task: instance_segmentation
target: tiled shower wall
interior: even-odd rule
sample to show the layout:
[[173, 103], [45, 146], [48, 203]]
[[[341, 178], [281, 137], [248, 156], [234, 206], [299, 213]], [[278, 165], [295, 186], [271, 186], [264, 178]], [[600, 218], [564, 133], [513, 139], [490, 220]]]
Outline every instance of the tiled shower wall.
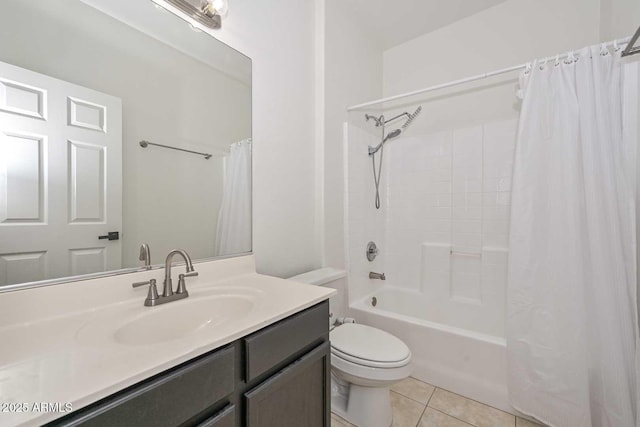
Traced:
[[517, 120], [511, 119], [424, 135], [403, 137], [391, 141], [385, 147], [381, 192], [382, 208], [375, 211], [371, 160], [366, 153], [366, 145], [376, 145], [380, 137], [349, 124], [346, 148], [348, 197], [346, 221], [350, 271], [357, 274], [350, 275], [351, 300], [376, 290], [359, 276], [371, 266], [362, 256], [367, 241], [375, 239], [385, 259], [374, 267], [387, 270], [387, 284], [435, 295], [448, 295], [452, 300], [482, 305], [489, 293], [502, 292], [506, 285], [506, 267], [509, 221], [511, 180], [517, 125]]

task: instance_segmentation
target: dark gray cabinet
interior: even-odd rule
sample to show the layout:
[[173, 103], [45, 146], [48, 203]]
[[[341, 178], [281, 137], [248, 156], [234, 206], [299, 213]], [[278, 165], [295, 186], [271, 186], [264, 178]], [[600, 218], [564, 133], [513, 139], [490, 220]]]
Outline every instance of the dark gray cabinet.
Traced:
[[330, 351], [328, 328], [328, 302], [325, 301], [280, 321], [250, 335], [155, 376], [55, 421], [50, 426], [73, 426], [166, 427], [182, 426], [209, 427], [330, 427]]
[[245, 394], [248, 425], [252, 427], [273, 427], [290, 426], [323, 427], [327, 426], [329, 420], [328, 405], [330, 405], [328, 391], [330, 344], [325, 342], [277, 374], [273, 376], [257, 387]]
[[229, 405], [217, 414], [197, 424], [197, 427], [236, 427], [236, 422], [235, 405]]

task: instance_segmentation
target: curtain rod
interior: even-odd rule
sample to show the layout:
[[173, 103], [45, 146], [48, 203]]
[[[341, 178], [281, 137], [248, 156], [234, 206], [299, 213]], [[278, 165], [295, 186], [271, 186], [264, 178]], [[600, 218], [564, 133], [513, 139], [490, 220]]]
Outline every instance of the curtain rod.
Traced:
[[[480, 80], [526, 68], [531, 62], [526, 63], [486, 73], [479, 74], [474, 76], [456, 80], [449, 82], [428, 87], [417, 90], [388, 97], [347, 107], [347, 112], [358, 110], [375, 105], [433, 91], [455, 86], [462, 84]], [[616, 45], [619, 43], [624, 43], [629, 41], [630, 37], [604, 43], [600, 44], [606, 46]], [[546, 57], [541, 60], [544, 61], [555, 59], [556, 55], [551, 57]], [[558, 58], [566, 58], [569, 54], [567, 53], [556, 56]]]
[[631, 38], [631, 39], [622, 54], [622, 57], [624, 57], [640, 53], [640, 47], [633, 47], [640, 36], [640, 26], [635, 33]]
[[186, 149], [179, 148], [165, 145], [161, 144], [153, 143], [149, 141], [145, 140], [140, 140], [139, 144], [142, 148], [146, 148], [150, 145], [156, 146], [169, 149], [185, 152], [199, 155], [203, 156], [206, 160], [210, 159], [213, 155], [209, 153], [198, 152]]

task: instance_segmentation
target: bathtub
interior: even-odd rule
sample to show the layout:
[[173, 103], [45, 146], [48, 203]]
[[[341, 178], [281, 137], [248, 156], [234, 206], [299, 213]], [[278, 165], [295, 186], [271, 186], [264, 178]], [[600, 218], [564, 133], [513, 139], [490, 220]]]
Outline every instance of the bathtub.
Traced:
[[[385, 330], [395, 335], [404, 341], [412, 351], [413, 377], [500, 409], [513, 413], [514, 409], [509, 405], [507, 393], [506, 358], [506, 343], [503, 336], [498, 336], [496, 331], [503, 331], [504, 326], [487, 325], [474, 316], [473, 306], [468, 310], [466, 315], [458, 315], [453, 319], [448, 319], [449, 313], [436, 307], [430, 307], [425, 295], [420, 292], [387, 286], [350, 305], [349, 312], [358, 322]], [[376, 300], [375, 308], [371, 303], [374, 296]]]

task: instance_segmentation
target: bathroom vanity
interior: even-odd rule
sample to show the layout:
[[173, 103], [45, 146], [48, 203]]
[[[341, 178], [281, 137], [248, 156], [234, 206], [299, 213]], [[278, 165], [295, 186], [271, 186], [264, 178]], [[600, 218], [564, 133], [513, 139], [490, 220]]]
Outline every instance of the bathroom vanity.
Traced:
[[[111, 426], [271, 426], [330, 426], [330, 357], [328, 327], [329, 310], [328, 301], [334, 290], [256, 274], [253, 255], [196, 264], [199, 275], [189, 282], [189, 298], [154, 307], [144, 307], [145, 289], [131, 287], [131, 283], [161, 277], [162, 269], [5, 293], [0, 298], [0, 340], [4, 345], [0, 355], [0, 401], [23, 405], [29, 410], [0, 413], [0, 426], [66, 425]], [[36, 402], [58, 403], [63, 410], [33, 411]]]
[[202, 427], [267, 426], [329, 426], [330, 356], [328, 338], [328, 302], [325, 301], [227, 345], [168, 370], [49, 424], [68, 426], [84, 425], [91, 426], [166, 426], [189, 425]]

